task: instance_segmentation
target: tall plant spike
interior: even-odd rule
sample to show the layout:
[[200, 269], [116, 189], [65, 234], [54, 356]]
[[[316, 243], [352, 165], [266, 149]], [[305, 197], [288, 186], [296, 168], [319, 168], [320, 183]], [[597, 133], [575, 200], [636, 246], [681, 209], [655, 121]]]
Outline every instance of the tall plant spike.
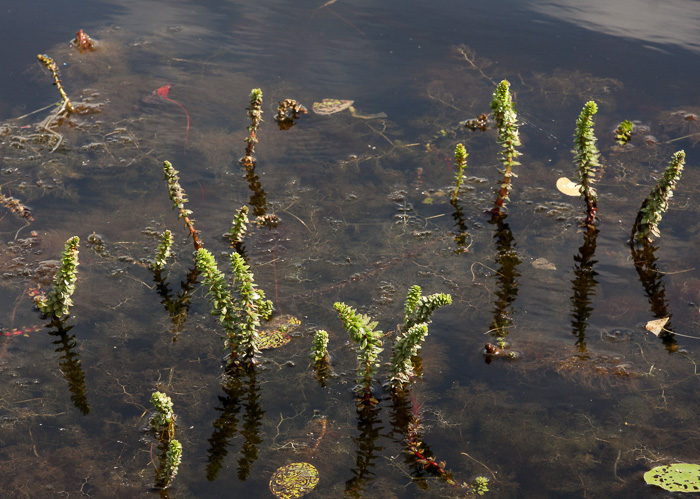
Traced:
[[183, 219], [185, 225], [189, 231], [193, 240], [195, 251], [204, 247], [194, 227], [193, 221], [189, 217], [193, 212], [185, 208], [184, 205], [188, 200], [185, 192], [179, 182], [178, 171], [173, 168], [172, 164], [168, 161], [164, 161], [163, 165], [164, 177], [167, 183], [169, 192], [169, 196], [173, 204], [173, 208], [178, 210], [178, 218]]
[[234, 252], [230, 258], [230, 265], [234, 275], [236, 289], [240, 298], [237, 304], [238, 318], [236, 325], [237, 348], [239, 356], [243, 361], [248, 363], [253, 361], [255, 356], [259, 351], [258, 346], [258, 330], [262, 313], [267, 313], [271, 308], [264, 299], [264, 294], [257, 290], [253, 280], [253, 276], [248, 266], [241, 255]]
[[497, 199], [493, 209], [493, 213], [499, 213], [509, 199], [509, 194], [512, 189], [511, 177], [518, 177], [513, 171], [513, 167], [521, 164], [516, 159], [522, 154], [515, 149], [521, 145], [519, 134], [517, 116], [509, 90], [510, 84], [507, 80], [503, 80], [498, 85], [494, 93], [491, 108], [498, 134], [498, 142], [501, 146], [500, 159], [504, 166], [503, 175], [503, 180], [497, 193]]
[[58, 67], [52, 58], [44, 54], [38, 54], [37, 58], [51, 73], [54, 81], [54, 85], [58, 88], [60, 94], [63, 102], [62, 105], [70, 114], [76, 111], [71, 101], [65, 91], [61, 83]]
[[589, 101], [584, 106], [576, 123], [576, 130], [574, 136], [574, 159], [577, 166], [577, 179], [580, 186], [579, 190], [581, 197], [585, 200], [587, 212], [586, 225], [592, 227], [597, 219], [597, 193], [593, 186], [597, 169], [599, 165], [599, 152], [596, 145], [596, 139], [593, 128], [594, 127], [593, 116], [597, 111], [597, 106], [595, 102]]
[[454, 189], [452, 199], [452, 204], [456, 203], [460, 190], [465, 179], [464, 171], [465, 171], [467, 164], [466, 160], [468, 156], [468, 154], [463, 144], [459, 143], [456, 147], [455, 152], [455, 162], [457, 170], [455, 174]]
[[685, 161], [685, 152], [682, 150], [673, 154], [672, 159], [657, 184], [643, 203], [638, 213], [633, 229], [633, 238], [636, 234], [636, 239], [649, 242], [655, 237], [660, 237], [660, 232], [658, 226], [661, 221], [663, 214], [668, 210], [668, 203], [673, 194], [676, 184], [680, 178], [682, 173]]
[[57, 318], [69, 314], [69, 309], [73, 304], [71, 297], [75, 289], [75, 285], [77, 278], [77, 271], [79, 251], [79, 236], [74, 236], [67, 240], [65, 244], [61, 259], [61, 264], [53, 280], [52, 288], [47, 297], [38, 299], [37, 305], [43, 314]]
[[373, 322], [368, 316], [357, 313], [353, 308], [341, 302], [336, 302], [333, 307], [338, 313], [344, 327], [348, 332], [351, 339], [358, 345], [357, 352], [358, 365], [357, 374], [357, 381], [363, 385], [364, 397], [366, 401], [371, 401], [371, 386], [375, 377], [376, 371], [379, 366], [379, 355], [382, 351], [382, 341], [383, 333], [374, 329], [377, 325], [377, 321]]
[[248, 115], [251, 119], [251, 123], [247, 128], [249, 133], [245, 140], [246, 140], [247, 144], [245, 156], [242, 160], [243, 165], [247, 167], [252, 167], [253, 163], [253, 157], [255, 144], [258, 142], [257, 138], [257, 134], [259, 126], [262, 121], [262, 109], [263, 95], [261, 89], [257, 88], [251, 89], [250, 97], [250, 101], [248, 109]]

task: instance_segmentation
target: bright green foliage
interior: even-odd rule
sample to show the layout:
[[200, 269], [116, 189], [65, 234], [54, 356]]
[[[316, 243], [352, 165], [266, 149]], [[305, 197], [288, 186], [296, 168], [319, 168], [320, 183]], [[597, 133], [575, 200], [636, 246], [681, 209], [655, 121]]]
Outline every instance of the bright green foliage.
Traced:
[[634, 128], [634, 124], [627, 120], [623, 120], [618, 126], [615, 131], [615, 139], [617, 143], [621, 145], [625, 145], [631, 138], [632, 133]]
[[178, 440], [169, 440], [168, 447], [166, 454], [165, 465], [162, 472], [161, 482], [164, 488], [168, 486], [177, 475], [179, 466], [181, 464], [182, 454], [182, 446]]
[[700, 465], [687, 463], [677, 463], [675, 464], [655, 467], [644, 474], [644, 478], [647, 484], [655, 485], [672, 492], [688, 492], [686, 493], [700, 492]]
[[400, 336], [395, 342], [392, 349], [393, 353], [390, 368], [390, 381], [392, 386], [396, 387], [409, 382], [411, 377], [415, 375], [412, 363], [412, 359], [418, 352], [428, 333], [428, 326], [425, 322], [413, 326]]
[[463, 144], [459, 143], [456, 147], [455, 152], [455, 162], [457, 170], [455, 174], [454, 189], [452, 200], [454, 204], [457, 200], [460, 189], [465, 179], [464, 171], [465, 171], [467, 165], [466, 161], [468, 154]]
[[483, 495], [489, 491], [488, 484], [490, 479], [483, 477], [477, 477], [472, 484], [474, 491], [479, 495]]
[[658, 227], [663, 215], [668, 210], [668, 201], [673, 195], [673, 191], [682, 173], [685, 160], [685, 151], [681, 151], [675, 152], [669, 165], [665, 170], [662, 177], [643, 203], [637, 218], [636, 227], [636, 238], [642, 240], [649, 241], [654, 237], [659, 237], [660, 233]]
[[248, 217], [249, 209], [247, 206], [243, 206], [238, 211], [232, 222], [232, 226], [228, 232], [228, 236], [231, 241], [232, 245], [240, 244], [243, 240], [247, 231], [249, 221]]
[[172, 164], [168, 161], [164, 161], [163, 165], [164, 177], [167, 183], [169, 192], [169, 196], [173, 204], [174, 209], [178, 210], [178, 218], [188, 217], [192, 212], [184, 208], [184, 204], [188, 201], [186, 194], [179, 182], [178, 171], [173, 168]]
[[75, 285], [77, 278], [77, 271], [79, 251], [79, 236], [73, 236], [65, 244], [61, 259], [61, 264], [53, 280], [52, 288], [47, 297], [37, 301], [37, 306], [44, 314], [58, 318], [63, 316], [69, 314], [69, 309], [73, 304], [71, 297], [75, 289]]
[[170, 230], [165, 230], [161, 235], [161, 241], [157, 249], [155, 257], [151, 264], [151, 268], [157, 271], [162, 269], [165, 265], [168, 257], [170, 256], [171, 252], [172, 245], [174, 241], [172, 234]]
[[586, 202], [587, 208], [587, 215], [586, 224], [592, 227], [597, 217], [597, 194], [593, 186], [596, 171], [599, 166], [599, 158], [600, 154], [597, 148], [593, 127], [593, 116], [597, 111], [597, 106], [595, 102], [589, 101], [584, 106], [576, 124], [576, 129], [574, 137], [574, 159], [577, 166], [577, 180], [580, 185], [579, 192]]
[[156, 414], [152, 420], [152, 424], [159, 429], [166, 429], [171, 427], [174, 423], [175, 416], [173, 410], [173, 403], [169, 396], [161, 392], [157, 391], [152, 394], [150, 401], [156, 409]]
[[373, 330], [377, 326], [377, 322], [372, 322], [368, 316], [357, 313], [354, 309], [341, 302], [335, 302], [334, 307], [339, 315], [344, 327], [348, 332], [351, 338], [358, 346], [357, 356], [358, 360], [357, 381], [362, 384], [366, 393], [371, 392], [371, 385], [374, 380], [374, 376], [379, 365], [379, 354], [383, 351], [382, 347], [382, 342], [383, 332]]
[[311, 351], [310, 355], [315, 362], [320, 362], [326, 360], [328, 357], [327, 347], [329, 340], [328, 333], [324, 330], [317, 330], [314, 335]]
[[442, 293], [437, 293], [427, 296], [420, 296], [415, 301], [415, 287], [419, 294], [421, 290], [419, 286], [413, 286], [409, 291], [406, 302], [405, 309], [405, 314], [403, 330], [407, 330], [417, 324], [430, 322], [430, 318], [433, 312], [442, 306], [451, 304], [452, 300], [451, 295]]
[[521, 145], [519, 134], [517, 116], [509, 90], [510, 84], [507, 80], [503, 80], [498, 85], [494, 93], [491, 105], [492, 114], [496, 123], [496, 127], [498, 134], [498, 142], [501, 146], [500, 160], [505, 167], [503, 171], [504, 177], [500, 187], [494, 211], [498, 213], [509, 199], [509, 194], [512, 189], [511, 178], [517, 176], [512, 170], [513, 166], [521, 165], [517, 160], [521, 153], [515, 149]]

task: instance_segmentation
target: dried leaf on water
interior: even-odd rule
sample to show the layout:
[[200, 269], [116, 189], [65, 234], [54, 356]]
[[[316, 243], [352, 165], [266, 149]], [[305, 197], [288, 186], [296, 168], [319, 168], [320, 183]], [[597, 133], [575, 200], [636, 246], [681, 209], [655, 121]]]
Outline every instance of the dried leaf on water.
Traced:
[[669, 317], [660, 319], [654, 320], [647, 322], [646, 329], [648, 330], [658, 337], [661, 332], [668, 321]]
[[570, 196], [576, 197], [580, 196], [580, 185], [572, 181], [566, 177], [562, 177], [557, 180], [556, 185], [557, 189], [564, 194]]

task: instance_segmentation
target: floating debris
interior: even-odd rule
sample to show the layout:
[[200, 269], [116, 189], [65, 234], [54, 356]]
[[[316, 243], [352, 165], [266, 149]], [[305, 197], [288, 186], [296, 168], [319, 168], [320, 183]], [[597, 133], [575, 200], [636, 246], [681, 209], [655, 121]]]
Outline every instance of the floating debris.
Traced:
[[262, 350], [278, 348], [287, 344], [291, 339], [289, 334], [298, 328], [301, 323], [299, 319], [291, 315], [283, 315], [274, 319], [268, 324], [268, 328], [258, 333], [258, 348]]
[[644, 476], [646, 483], [658, 486], [668, 491], [675, 492], [683, 492], [687, 493], [700, 492], [700, 465], [687, 463], [678, 463], [673, 465], [658, 466], [646, 472]]
[[315, 488], [319, 481], [318, 470], [310, 463], [299, 462], [289, 464], [278, 469], [273, 475], [270, 481], [269, 486], [272, 493], [277, 497], [281, 499], [293, 499], [304, 496]]
[[562, 177], [557, 180], [556, 185], [557, 189], [564, 194], [569, 196], [576, 197], [580, 197], [580, 185], [572, 181], [566, 177]]

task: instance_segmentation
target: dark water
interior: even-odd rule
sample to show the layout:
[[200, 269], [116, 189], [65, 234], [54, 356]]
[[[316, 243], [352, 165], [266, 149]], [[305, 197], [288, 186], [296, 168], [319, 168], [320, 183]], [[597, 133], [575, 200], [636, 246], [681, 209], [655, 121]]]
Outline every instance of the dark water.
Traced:
[[[603, 3], [483, 2], [337, 2], [131, 2], [74, 4], [27, 2], [1, 10], [4, 72], [0, 75], [1, 193], [31, 208], [33, 222], [1, 209], [0, 349], [0, 455], [3, 497], [194, 497], [269, 496], [268, 483], [277, 468], [293, 462], [312, 462], [321, 477], [310, 497], [471, 497], [474, 491], [445, 483], [435, 465], [425, 468], [407, 442], [415, 443], [463, 485], [487, 476], [492, 497], [666, 497], [666, 492], [644, 484], [643, 473], [656, 465], [697, 460], [697, 341], [679, 335], [698, 336], [697, 143], [698, 3], [688, 1]], [[169, 200], [160, 167], [167, 159], [177, 168], [202, 240], [225, 271], [229, 243], [223, 238], [237, 209], [248, 204], [255, 215], [274, 214], [281, 220], [276, 228], [252, 227], [243, 248], [259, 286], [274, 300], [278, 315], [291, 314], [303, 321], [286, 346], [264, 351], [255, 373], [232, 377], [223, 372], [223, 335], [194, 269], [192, 241]], [[340, 300], [371, 316], [388, 335], [381, 362], [387, 363], [408, 288], [416, 283], [428, 293], [450, 293], [454, 304], [437, 310], [418, 360], [422, 374], [401, 397], [382, 388], [389, 370], [383, 363], [374, 386], [377, 406], [358, 411], [353, 395], [357, 359], [332, 305]], [[499, 179], [495, 131], [468, 132], [458, 122], [488, 111], [495, 82], [509, 79], [520, 118], [523, 155], [505, 219], [488, 215]], [[580, 228], [585, 204], [556, 190], [556, 179], [575, 176], [571, 139], [581, 106], [592, 98], [600, 107], [595, 119], [603, 166], [598, 185], [600, 218], [595, 235]], [[79, 278], [70, 317], [47, 328], [27, 295], [39, 282], [46, 290], [66, 239], [81, 236]], [[652, 248], [627, 245], [637, 210], [676, 150], [685, 149], [688, 163]], [[151, 490], [161, 448], [148, 427], [154, 389], [172, 397], [184, 459], [168, 492]], [[39, 52], [55, 58], [70, 98], [99, 104], [99, 112], [71, 117], [48, 133], [38, 127], [54, 108], [17, 118], [59, 100], [48, 74], [35, 59]], [[285, 131], [273, 120], [278, 101], [294, 98], [308, 107], [325, 98], [353, 100], [358, 115], [386, 114], [386, 118], [362, 119], [346, 111], [328, 116], [309, 113]], [[250, 89], [261, 88], [265, 98], [254, 175], [241, 169]], [[320, 383], [307, 356], [316, 329], [329, 331], [332, 374]], [[154, 255], [158, 233], [167, 228], [175, 233], [175, 257], [159, 275], [142, 263]], [[454, 175], [453, 150], [461, 141], [469, 152], [466, 188], [456, 207], [449, 203]], [[484, 346], [498, 330], [520, 359], [485, 362]], [[625, 118], [644, 125], [625, 149], [614, 145], [613, 129]], [[98, 51], [81, 54], [68, 43], [80, 27], [99, 42]], [[646, 322], [671, 316], [662, 339], [645, 330]], [[168, 83], [171, 102], [147, 98]]]

